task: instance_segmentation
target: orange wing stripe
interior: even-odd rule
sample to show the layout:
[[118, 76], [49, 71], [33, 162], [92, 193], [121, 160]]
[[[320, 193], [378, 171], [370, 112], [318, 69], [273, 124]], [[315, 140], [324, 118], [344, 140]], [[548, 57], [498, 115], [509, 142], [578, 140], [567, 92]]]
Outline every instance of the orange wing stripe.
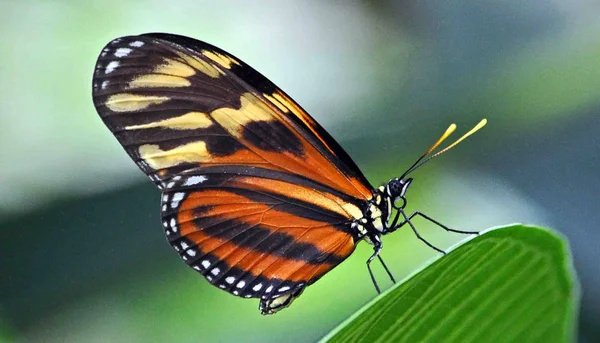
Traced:
[[[280, 231], [292, 237], [300, 243], [307, 243], [311, 244], [321, 251], [326, 252], [337, 242], [350, 242], [353, 250], [354, 243], [351, 235], [335, 228], [328, 223], [296, 216], [286, 212], [274, 209], [273, 205], [252, 202], [251, 200], [236, 194], [220, 190], [206, 190], [192, 193], [181, 205], [181, 210], [178, 215], [178, 222], [181, 226], [181, 236], [187, 236], [204, 229], [195, 225], [193, 221], [200, 217], [217, 217], [223, 221], [234, 220], [252, 225], [258, 225], [273, 232]], [[192, 211], [203, 206], [215, 206], [199, 213]], [[344, 257], [353, 251], [342, 250], [340, 257]], [[202, 250], [208, 252], [204, 247], [200, 246]]]
[[[218, 259], [225, 262], [230, 266], [239, 268], [256, 276], [261, 275], [268, 278], [274, 278], [298, 282], [305, 282], [309, 280], [310, 275], [307, 273], [297, 273], [298, 270], [306, 269], [309, 266], [315, 269], [312, 274], [317, 275], [321, 275], [333, 268], [336, 264], [326, 263], [315, 265], [308, 264], [304, 261], [292, 260], [269, 254], [256, 252], [251, 249], [240, 247], [225, 240], [208, 236], [201, 231], [194, 231], [193, 223], [185, 223], [181, 225], [181, 229], [191, 233], [186, 237], [196, 243], [203, 252], [209, 252]], [[348, 239], [342, 250], [344, 256], [348, 256], [354, 249], [354, 245], [351, 239]]]

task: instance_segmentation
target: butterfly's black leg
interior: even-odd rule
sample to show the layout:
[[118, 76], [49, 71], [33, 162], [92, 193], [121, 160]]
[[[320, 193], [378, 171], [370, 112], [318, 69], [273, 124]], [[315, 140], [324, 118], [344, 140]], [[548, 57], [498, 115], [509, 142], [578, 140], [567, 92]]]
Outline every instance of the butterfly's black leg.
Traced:
[[378, 294], [381, 293], [380, 289], [375, 278], [371, 268], [371, 262], [376, 258], [374, 257], [379, 257], [380, 252], [382, 247], [381, 242], [378, 240], [373, 240], [374, 248], [374, 252], [369, 258], [366, 263], [371, 279]]
[[446, 231], [464, 234], [479, 234], [479, 232], [475, 231], [467, 231], [452, 229], [444, 225], [430, 217], [421, 212], [417, 211], [412, 214], [409, 218], [411, 218], [417, 215], [418, 215], [431, 222], [446, 230]]
[[396, 229], [407, 223], [408, 223], [417, 237], [417, 238], [423, 242], [431, 248], [445, 255], [447, 253], [442, 250], [436, 247], [430, 243], [420, 235], [410, 220], [411, 218], [415, 216], [417, 212], [413, 213], [409, 218], [401, 208], [399, 211], [403, 216], [406, 219], [396, 227]]
[[396, 283], [396, 281], [390, 270], [388, 268], [384, 262], [381, 256], [379, 255], [377, 255], [377, 256], [379, 260], [382, 265], [393, 283]]

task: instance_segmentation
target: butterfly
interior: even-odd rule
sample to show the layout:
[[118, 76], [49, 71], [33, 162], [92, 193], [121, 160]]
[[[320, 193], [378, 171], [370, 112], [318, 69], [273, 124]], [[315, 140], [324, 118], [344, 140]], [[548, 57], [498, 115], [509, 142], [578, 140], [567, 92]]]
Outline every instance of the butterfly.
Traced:
[[457, 128], [454, 124], [402, 175], [377, 188], [372, 187], [355, 163], [337, 142], [289, 96], [262, 75], [236, 57], [207, 43], [175, 34], [153, 33], [119, 38], [108, 43], [99, 54], [93, 77], [93, 102], [100, 117], [138, 166], [162, 192], [161, 212], [164, 231], [168, 241], [188, 266], [200, 273], [213, 285], [239, 297], [260, 299], [259, 308], [262, 314], [273, 314], [290, 305], [304, 290], [351, 255], [358, 243], [363, 240], [374, 246], [374, 252], [367, 262], [368, 271], [378, 293], [380, 289], [371, 270], [371, 262], [377, 257], [393, 282], [393, 276], [379, 255], [382, 247], [381, 237], [408, 224], [419, 238], [434, 249], [443, 252], [420, 237], [410, 219], [418, 215], [452, 232], [474, 233], [451, 229], [420, 212], [405, 213], [406, 193], [413, 179], [407, 176], [428, 161], [446, 151], [486, 124], [485, 119], [455, 142], [437, 153], [432, 152]]

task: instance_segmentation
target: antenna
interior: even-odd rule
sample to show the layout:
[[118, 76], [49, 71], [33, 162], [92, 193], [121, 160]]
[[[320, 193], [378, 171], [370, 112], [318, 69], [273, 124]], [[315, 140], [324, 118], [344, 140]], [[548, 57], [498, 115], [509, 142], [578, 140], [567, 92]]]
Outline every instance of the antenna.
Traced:
[[[458, 139], [456, 141], [440, 151], [430, 156], [428, 155], [435, 149], [446, 139], [454, 132], [456, 128], [456, 124], [451, 124], [446, 130], [442, 136], [420, 157], [417, 160], [399, 179], [403, 179], [406, 175], [417, 169], [434, 158], [446, 152], [454, 147], [471, 135], [482, 128], [487, 124], [487, 119], [484, 118], [475, 126], [468, 132]], [[425, 159], [423, 158], [428, 157]]]

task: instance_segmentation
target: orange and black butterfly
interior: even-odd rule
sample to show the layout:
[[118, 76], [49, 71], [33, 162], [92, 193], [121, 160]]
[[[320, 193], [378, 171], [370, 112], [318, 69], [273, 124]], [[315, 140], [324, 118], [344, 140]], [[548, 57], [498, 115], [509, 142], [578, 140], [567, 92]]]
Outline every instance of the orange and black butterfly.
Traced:
[[485, 120], [452, 145], [434, 155], [430, 153], [455, 129], [454, 125], [403, 175], [378, 188], [373, 188], [345, 151], [320, 125], [286, 94], [258, 72], [227, 52], [206, 43], [178, 35], [155, 33], [114, 39], [102, 51], [97, 62], [93, 79], [93, 101], [101, 118], [135, 162], [162, 191], [162, 222], [168, 241], [187, 264], [201, 274], [213, 285], [240, 297], [260, 299], [260, 312], [270, 314], [288, 306], [303, 290], [347, 258], [362, 239], [374, 246], [374, 252], [367, 264], [375, 287], [379, 290], [370, 268], [370, 262], [379, 255], [382, 245], [380, 237], [408, 223], [416, 233], [410, 218], [420, 215], [450, 231], [469, 232], [449, 229], [418, 211], [408, 216], [404, 211], [406, 193], [412, 181], [407, 175], [427, 161], [447, 150], [484, 125]]

